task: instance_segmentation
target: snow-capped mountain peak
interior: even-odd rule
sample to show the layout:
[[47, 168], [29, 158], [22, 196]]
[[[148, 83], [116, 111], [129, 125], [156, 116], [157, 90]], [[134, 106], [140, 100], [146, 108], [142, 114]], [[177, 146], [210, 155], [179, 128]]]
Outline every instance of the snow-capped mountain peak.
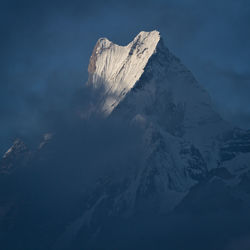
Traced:
[[[76, 119], [76, 126], [60, 128], [52, 133], [46, 133], [36, 149], [31, 150], [20, 140], [16, 140], [0, 161], [0, 174], [5, 182], [6, 175], [14, 174], [14, 180], [24, 170], [34, 174], [42, 188], [31, 189], [30, 196], [35, 198], [35, 207], [37, 207], [37, 197], [44, 201], [44, 191], [49, 190], [48, 205], [52, 201], [50, 193], [59, 196], [58, 209], [64, 211], [64, 215], [53, 209], [52, 215], [49, 220], [54, 217], [55, 212], [60, 215], [54, 222], [61, 227], [56, 234], [57, 239], [51, 249], [101, 249], [90, 247], [106, 238], [106, 233], [111, 234], [125, 223], [144, 227], [144, 221], [166, 218], [179, 211], [186, 211], [187, 207], [193, 214], [193, 207], [207, 211], [209, 220], [212, 213], [223, 205], [238, 203], [241, 212], [244, 204], [249, 212], [250, 200], [249, 195], [250, 185], [250, 132], [235, 128], [223, 120], [213, 106], [209, 95], [197, 81], [193, 75], [165, 45], [158, 31], [146, 32], [142, 31], [127, 46], [118, 46], [106, 38], [99, 39], [93, 51], [88, 68], [89, 76], [87, 84], [93, 92], [86, 99], [88, 103], [81, 114], [81, 118], [89, 118], [90, 114], [101, 114], [109, 119], [92, 119], [90, 123]], [[21, 215], [27, 216], [30, 202], [23, 202], [23, 197], [29, 197], [25, 188], [21, 200], [23, 205]], [[125, 235], [123, 229], [118, 234], [119, 240]], [[101, 120], [100, 126], [91, 130], [93, 125]], [[50, 224], [46, 221], [42, 225], [46, 230]], [[103, 124], [108, 126], [112, 124], [108, 130], [103, 129]], [[154, 231], [151, 226], [148, 228], [151, 236]], [[112, 131], [123, 126], [119, 133]], [[23, 220], [15, 220], [21, 222], [21, 230], [23, 230]], [[37, 233], [41, 234], [41, 224], [38, 229]], [[33, 188], [33, 175], [29, 175], [31, 180]], [[73, 210], [73, 215], [68, 213], [69, 209]], [[124, 226], [130, 231], [131, 226]], [[72, 201], [79, 206], [71, 205]], [[48, 208], [42, 203], [42, 208]], [[125, 136], [130, 139], [124, 141]], [[131, 131], [136, 132], [129, 136]], [[117, 140], [112, 142], [114, 136]]]
[[104, 38], [99, 39], [93, 51], [88, 68], [89, 76], [88, 84], [96, 88], [103, 88], [102, 99], [99, 108], [106, 115], [110, 114], [112, 111], [126, 95], [140, 78], [149, 59], [155, 51], [158, 43], [160, 39], [160, 35], [158, 31], [146, 32], [142, 31], [127, 46], [119, 46]]
[[[137, 177], [128, 177], [131, 181], [128, 188], [121, 193], [119, 199], [126, 202], [128, 207], [132, 210], [144, 202], [145, 197], [149, 195], [155, 198], [165, 211], [174, 207], [192, 186], [207, 175], [208, 171], [217, 166], [219, 160], [218, 143], [217, 136], [231, 128], [212, 107], [210, 96], [196, 80], [192, 74], [181, 62], [165, 45], [158, 31], [146, 32], [142, 31], [126, 46], [119, 46], [104, 38], [99, 39], [93, 51], [89, 65], [89, 79], [87, 84], [97, 90], [99, 95], [95, 104], [94, 111], [111, 117], [118, 117], [129, 123], [138, 124], [141, 128], [144, 139], [143, 143], [145, 147], [145, 162]], [[151, 184], [156, 188], [152, 192]]]

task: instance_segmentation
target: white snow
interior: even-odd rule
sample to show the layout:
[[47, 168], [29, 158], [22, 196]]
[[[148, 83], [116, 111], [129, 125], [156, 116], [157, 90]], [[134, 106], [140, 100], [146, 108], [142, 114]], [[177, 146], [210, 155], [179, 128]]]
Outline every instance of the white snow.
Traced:
[[90, 75], [88, 83], [95, 88], [104, 88], [103, 98], [99, 108], [107, 115], [111, 113], [112, 111], [119, 103], [140, 78], [149, 59], [155, 51], [157, 45], [160, 39], [160, 35], [158, 31], [146, 32], [143, 31], [138, 34], [133, 41], [126, 46], [119, 46], [104, 38], [99, 39], [96, 45], [90, 60], [89, 68], [88, 70]]
[[[104, 38], [99, 39], [91, 57], [88, 70], [89, 74], [88, 85], [100, 91], [100, 98], [95, 104], [93, 111], [99, 112], [107, 116], [120, 118], [129, 124], [137, 125], [141, 130], [144, 136], [143, 147], [143, 163], [135, 174], [131, 174], [126, 180], [127, 186], [120, 190], [116, 197], [111, 197], [114, 201], [111, 211], [115, 211], [126, 205], [126, 216], [132, 214], [139, 201], [148, 191], [160, 204], [159, 209], [166, 212], [173, 209], [197, 182], [199, 178], [206, 175], [209, 170], [217, 167], [220, 160], [220, 142], [219, 138], [224, 132], [232, 130], [232, 126], [223, 120], [213, 107], [210, 97], [187, 68], [163, 45], [158, 31], [140, 32], [131, 43], [126, 46], [119, 46]], [[122, 174], [117, 181], [117, 176], [108, 176], [111, 182], [119, 181], [126, 178]], [[155, 189], [151, 190], [149, 183], [153, 183]], [[234, 161], [232, 165], [223, 164], [231, 170]], [[134, 92], [135, 83], [138, 87]], [[112, 112], [118, 106], [117, 112]], [[246, 161], [245, 157], [242, 162]]]
[[[101, 95], [96, 105], [97, 111], [109, 116], [119, 103], [119, 111], [116, 115], [131, 123], [136, 124], [143, 130], [145, 149], [145, 164], [136, 178], [131, 177], [129, 187], [120, 196], [118, 200], [127, 201], [129, 207], [133, 207], [138, 189], [147, 190], [147, 182], [151, 177], [151, 165], [155, 166], [159, 174], [153, 177], [158, 189], [162, 192], [163, 196], [168, 196], [164, 209], [172, 208], [179, 200], [196, 182], [188, 173], [199, 174], [216, 166], [219, 157], [215, 137], [228, 128], [227, 124], [222, 120], [217, 112], [213, 109], [209, 95], [196, 80], [192, 74], [160, 41], [161, 37], [158, 31], [140, 32], [131, 43], [126, 46], [119, 46], [104, 38], [98, 40], [90, 60], [88, 84], [101, 91]], [[192, 154], [191, 150], [181, 157], [180, 152], [185, 143], [188, 149], [194, 146], [204, 158]], [[203, 159], [207, 162], [207, 166], [191, 166], [190, 160], [194, 162]], [[136, 91], [129, 91], [140, 81], [143, 87]], [[156, 55], [150, 62], [151, 55]], [[151, 76], [142, 78], [145, 74]], [[125, 100], [121, 103], [125, 96]]]

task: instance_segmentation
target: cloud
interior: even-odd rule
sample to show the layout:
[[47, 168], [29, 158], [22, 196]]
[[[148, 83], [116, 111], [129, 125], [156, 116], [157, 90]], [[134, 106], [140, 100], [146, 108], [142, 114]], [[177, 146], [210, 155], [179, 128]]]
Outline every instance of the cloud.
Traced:
[[[246, 94], [249, 89], [249, 82], [246, 78], [249, 67], [249, 58], [250, 50], [248, 44], [250, 33], [248, 28], [250, 8], [247, 0], [233, 1], [215, 1], [203, 2], [195, 0], [189, 1], [178, 0], [136, 1], [118, 1], [110, 0], [104, 2], [100, 0], [90, 1], [57, 1], [18, 1], [1, 1], [1, 24], [0, 101], [0, 116], [1, 120], [0, 133], [1, 145], [0, 152], [7, 148], [11, 138], [30, 130], [32, 126], [39, 127], [43, 111], [47, 109], [62, 109], [67, 106], [71, 95], [77, 88], [83, 85], [87, 78], [87, 65], [94, 45], [98, 38], [104, 36], [119, 44], [128, 44], [140, 30], [159, 29], [168, 47], [179, 56], [195, 75], [201, 84], [207, 88], [220, 111], [225, 113], [225, 117], [239, 125], [250, 126], [248, 118], [249, 111], [246, 107], [250, 106]], [[207, 70], [205, 66], [210, 62], [220, 70]], [[239, 74], [230, 76], [229, 72]]]
[[250, 247], [250, 237], [249, 237], [250, 235], [245, 235], [247, 236], [242, 236], [239, 238], [232, 240], [228, 247], [227, 246], [225, 250], [240, 250], [238, 249], [244, 250], [248, 250]]

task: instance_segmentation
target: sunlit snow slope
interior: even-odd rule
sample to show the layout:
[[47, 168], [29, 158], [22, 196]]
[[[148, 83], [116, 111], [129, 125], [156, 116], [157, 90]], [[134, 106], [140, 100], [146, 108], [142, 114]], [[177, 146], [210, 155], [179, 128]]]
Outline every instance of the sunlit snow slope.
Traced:
[[100, 105], [100, 109], [106, 114], [110, 114], [113, 110], [140, 78], [149, 59], [155, 51], [160, 38], [159, 31], [153, 31], [151, 32], [140, 32], [131, 43], [126, 46], [119, 46], [104, 38], [99, 39], [95, 47], [91, 57], [88, 69], [89, 75], [89, 79], [88, 83], [93, 85], [96, 88], [102, 87], [104, 89], [103, 96]]

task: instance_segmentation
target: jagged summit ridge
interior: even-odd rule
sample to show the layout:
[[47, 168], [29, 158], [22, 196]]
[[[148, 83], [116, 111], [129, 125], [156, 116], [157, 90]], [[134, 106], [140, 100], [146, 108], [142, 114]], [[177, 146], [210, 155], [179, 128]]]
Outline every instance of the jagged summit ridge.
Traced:
[[90, 85], [96, 88], [103, 88], [103, 96], [102, 101], [99, 105], [98, 109], [108, 116], [119, 103], [140, 78], [149, 59], [155, 53], [157, 45], [160, 40], [160, 35], [158, 31], [154, 31], [148, 32], [142, 31], [126, 46], [120, 46], [113, 43], [106, 38], [100, 38], [95, 47], [91, 56], [88, 69], [89, 75], [88, 85]]
[[120, 114], [117, 116], [126, 116], [126, 120], [141, 120], [146, 127], [159, 127], [164, 131], [176, 136], [184, 137], [206, 152], [208, 152], [213, 138], [217, 137], [223, 131], [230, 130], [231, 126], [223, 120], [213, 107], [210, 96], [196, 80], [194, 76], [170, 50], [165, 45], [161, 37], [159, 32], [155, 30], [150, 32], [141, 31], [127, 46], [121, 46], [117, 45], [105, 38], [100, 38], [97, 43], [91, 56], [88, 70], [90, 76], [86, 85], [100, 91], [93, 91], [97, 94], [97, 98], [90, 106], [88, 113], [98, 113], [106, 116]]
[[[218, 113], [213, 109], [210, 97], [187, 68], [181, 62], [164, 44], [158, 31], [139, 33], [132, 42], [125, 46], [119, 46], [104, 38], [98, 40], [90, 60], [88, 84], [101, 91], [95, 104], [95, 111], [110, 115], [111, 119], [117, 117], [125, 122], [132, 123], [139, 127], [142, 131], [145, 150], [143, 158], [144, 163], [138, 175], [134, 177], [128, 177], [131, 181], [129, 187], [121, 192], [122, 199], [132, 211], [138, 206], [147, 202], [144, 196], [150, 195], [159, 201], [155, 202], [165, 211], [172, 209], [183, 197], [193, 185], [206, 176], [210, 169], [217, 167], [219, 158], [217, 137], [231, 128], [228, 124], [224, 122]], [[150, 183], [156, 188], [153, 192]]]

